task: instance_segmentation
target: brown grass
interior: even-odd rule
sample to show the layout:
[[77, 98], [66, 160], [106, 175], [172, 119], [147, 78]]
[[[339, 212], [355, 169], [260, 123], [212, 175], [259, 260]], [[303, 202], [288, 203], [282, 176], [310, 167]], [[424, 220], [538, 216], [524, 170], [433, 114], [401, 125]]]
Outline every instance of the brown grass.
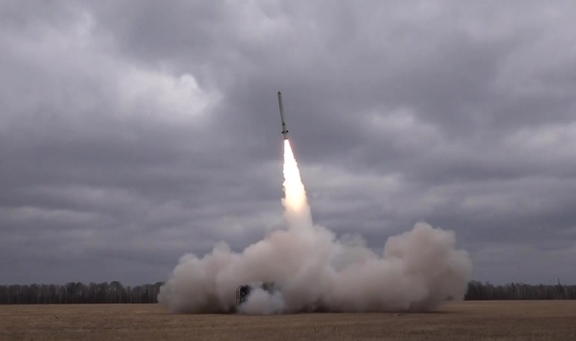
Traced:
[[0, 306], [0, 340], [164, 340], [551, 340], [576, 340], [576, 301], [500, 301], [496, 302], [456, 302], [445, 305], [439, 312], [419, 314], [402, 314], [382, 313], [360, 314], [308, 314], [273, 316], [209, 315], [170, 315], [164, 307], [157, 305], [24, 305]]

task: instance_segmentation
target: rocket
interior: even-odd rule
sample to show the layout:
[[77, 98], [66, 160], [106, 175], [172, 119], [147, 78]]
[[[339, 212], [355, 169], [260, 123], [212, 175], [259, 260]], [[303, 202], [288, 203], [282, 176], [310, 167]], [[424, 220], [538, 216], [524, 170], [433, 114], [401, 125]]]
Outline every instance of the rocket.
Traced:
[[287, 130], [284, 118], [284, 113], [282, 101], [282, 96], [280, 90], [278, 93], [278, 98], [280, 113], [281, 120], [282, 126], [282, 133], [284, 137], [285, 140], [288, 139], [287, 133], [288, 135], [288, 130]]

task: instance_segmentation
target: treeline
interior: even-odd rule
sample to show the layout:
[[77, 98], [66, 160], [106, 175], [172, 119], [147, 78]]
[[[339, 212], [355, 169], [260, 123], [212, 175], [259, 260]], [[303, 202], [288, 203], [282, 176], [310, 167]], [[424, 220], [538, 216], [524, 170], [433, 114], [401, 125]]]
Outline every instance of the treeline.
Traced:
[[64, 285], [44, 284], [39, 285], [35, 284], [29, 285], [0, 285], [0, 304], [78, 304], [101, 303], [157, 303], [157, 297], [160, 287], [164, 283], [147, 284], [133, 287], [129, 286], [123, 286], [119, 281], [114, 281], [110, 283], [89, 283], [88, 285], [78, 282], [70, 282]]
[[[0, 304], [79, 304], [102, 303], [157, 303], [157, 296], [163, 283], [147, 284], [133, 287], [129, 286], [123, 286], [118, 280], [110, 283], [90, 283], [86, 285], [79, 282], [70, 282], [64, 285], [45, 284], [19, 285], [0, 285]], [[483, 283], [476, 281], [469, 282], [465, 300], [537, 300], [560, 299], [576, 299], [576, 285], [531, 285], [519, 283], [512, 283], [504, 285], [494, 285], [487, 282]]]
[[476, 281], [471, 281], [468, 285], [467, 293], [464, 300], [540, 300], [563, 299], [576, 299], [576, 285], [562, 285], [559, 283], [556, 285], [531, 285], [520, 283], [512, 283], [504, 285], [494, 285], [487, 282], [483, 283]]

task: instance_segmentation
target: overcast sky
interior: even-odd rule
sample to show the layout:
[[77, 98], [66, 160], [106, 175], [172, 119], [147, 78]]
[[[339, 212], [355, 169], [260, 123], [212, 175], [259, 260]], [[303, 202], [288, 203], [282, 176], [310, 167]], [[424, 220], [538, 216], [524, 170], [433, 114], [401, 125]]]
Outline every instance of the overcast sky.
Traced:
[[218, 241], [226, 241], [238, 252], [282, 225], [282, 139], [276, 91], [282, 91], [289, 134], [308, 194], [315, 222], [339, 234], [358, 233], [367, 238], [370, 247], [380, 251], [388, 237], [410, 230], [418, 220], [456, 232], [458, 248], [468, 249], [474, 266], [474, 279], [502, 283], [514, 281], [534, 283], [576, 282], [576, 3], [570, 0], [448, 1], [336, 1], [332, 0], [176, 1], [136, 0], [84, 1], [0, 0], [0, 284], [120, 281], [130, 285], [164, 281], [184, 253], [206, 254]]

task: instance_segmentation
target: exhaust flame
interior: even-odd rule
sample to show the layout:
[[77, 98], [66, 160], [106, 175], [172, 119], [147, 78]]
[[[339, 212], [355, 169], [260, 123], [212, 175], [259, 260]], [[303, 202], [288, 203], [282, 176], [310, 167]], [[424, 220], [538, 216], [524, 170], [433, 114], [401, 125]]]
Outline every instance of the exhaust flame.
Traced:
[[307, 201], [305, 189], [301, 179], [300, 173], [298, 166], [288, 139], [284, 139], [284, 166], [283, 170], [284, 178], [285, 179], [283, 184], [285, 193], [285, 198], [281, 200], [285, 208], [285, 217], [288, 224], [288, 228], [304, 227], [305, 226], [310, 227], [312, 223], [311, 213]]
[[[225, 242], [218, 243], [212, 252], [200, 258], [190, 253], [182, 257], [168, 280], [160, 289], [158, 301], [175, 313], [219, 313], [235, 311], [237, 286], [248, 284], [254, 286], [247, 300], [238, 308], [238, 312], [248, 314], [269, 314], [320, 311], [366, 312], [371, 311], [424, 311], [436, 309], [446, 299], [460, 300], [464, 296], [473, 267], [466, 251], [455, 249], [455, 236], [453, 232], [436, 229], [425, 223], [417, 223], [411, 231], [389, 238], [384, 247], [384, 253], [380, 256], [367, 247], [365, 241], [359, 236], [338, 240], [334, 233], [323, 227], [313, 224], [304, 186], [288, 139], [284, 143], [284, 185], [285, 197], [282, 201], [288, 229], [275, 231], [264, 239], [248, 247], [242, 253], [233, 253]], [[270, 292], [259, 288], [257, 284], [262, 282], [274, 282], [278, 290]]]

